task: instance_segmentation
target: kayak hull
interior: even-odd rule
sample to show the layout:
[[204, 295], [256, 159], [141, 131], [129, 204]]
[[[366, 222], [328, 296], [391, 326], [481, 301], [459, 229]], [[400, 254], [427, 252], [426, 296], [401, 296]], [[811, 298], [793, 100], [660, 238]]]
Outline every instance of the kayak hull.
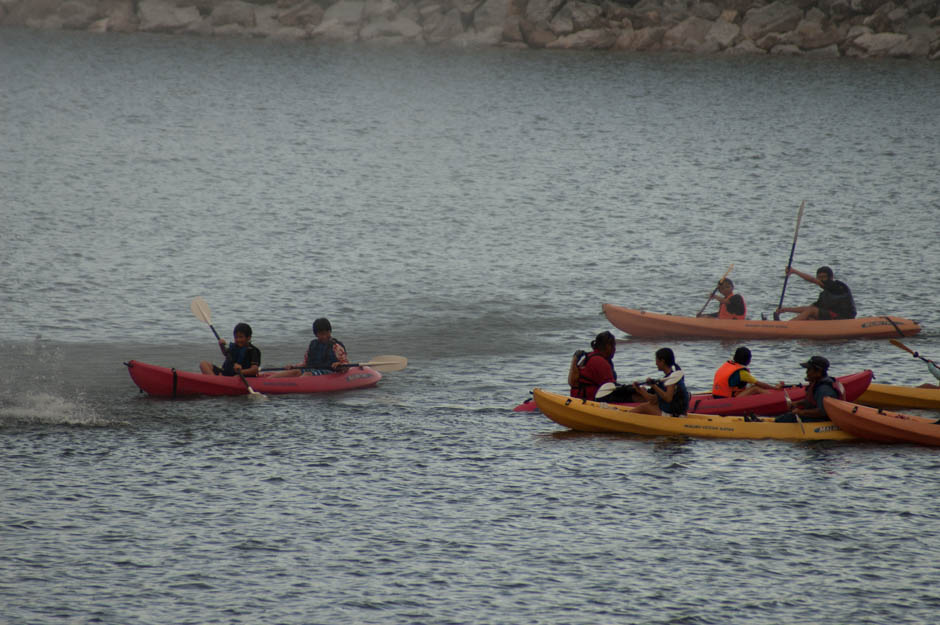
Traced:
[[[730, 416], [742, 416], [752, 414], [760, 416], [771, 416], [783, 414], [788, 411], [784, 390], [740, 397], [715, 399], [709, 394], [698, 394], [692, 395], [689, 408], [690, 413]], [[847, 401], [856, 401], [870, 385], [874, 375], [871, 369], [837, 378], [844, 388]], [[792, 402], [800, 401], [805, 398], [806, 386], [786, 387], [786, 393]], [[530, 400], [517, 406], [513, 410], [519, 412], [536, 410], [535, 402]], [[640, 404], [618, 404], [625, 406], [635, 406]]]
[[894, 338], [914, 335], [922, 330], [916, 321], [893, 316], [865, 317], [855, 319], [822, 321], [816, 320], [792, 321], [719, 319], [711, 317], [690, 317], [662, 314], [626, 308], [610, 304], [603, 304], [603, 311], [610, 323], [620, 330], [638, 338], [665, 338], [676, 337], [706, 339], [782, 339], [797, 338], [821, 340], [859, 338]]
[[588, 432], [622, 433], [652, 436], [681, 436], [729, 439], [772, 439], [805, 441], [814, 440], [851, 440], [855, 437], [829, 421], [806, 423], [776, 423], [772, 421], [745, 421], [744, 417], [692, 414], [682, 418], [665, 417], [632, 412], [628, 407], [592, 402], [534, 389], [533, 394], [540, 411], [553, 421], [572, 430]]
[[900, 442], [936, 446], [940, 446], [940, 425], [936, 424], [937, 419], [886, 411], [881, 409], [860, 405], [831, 398], [825, 398], [827, 413], [840, 428], [860, 438], [883, 442]]
[[857, 399], [858, 403], [877, 408], [908, 408], [932, 410], [940, 410], [940, 388], [930, 388], [899, 386], [880, 384], [871, 384]]
[[[178, 370], [132, 360], [126, 363], [132, 380], [142, 391], [156, 397], [231, 396], [248, 394], [248, 389], [239, 377], [218, 376]], [[321, 375], [306, 375], [295, 377], [277, 378], [265, 375], [245, 378], [252, 389], [263, 394], [303, 394], [341, 391], [374, 386], [382, 377], [380, 373], [368, 367], [356, 366], [346, 371]]]

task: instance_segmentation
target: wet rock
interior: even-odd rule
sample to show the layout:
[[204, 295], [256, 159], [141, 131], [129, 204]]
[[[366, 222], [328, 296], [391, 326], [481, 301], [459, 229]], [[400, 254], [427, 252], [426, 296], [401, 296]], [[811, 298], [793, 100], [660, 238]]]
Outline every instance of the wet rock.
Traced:
[[745, 37], [755, 41], [771, 33], [781, 33], [794, 29], [802, 18], [802, 12], [797, 7], [782, 0], [777, 0], [771, 4], [764, 7], [749, 10], [745, 15], [742, 25], [742, 32]]

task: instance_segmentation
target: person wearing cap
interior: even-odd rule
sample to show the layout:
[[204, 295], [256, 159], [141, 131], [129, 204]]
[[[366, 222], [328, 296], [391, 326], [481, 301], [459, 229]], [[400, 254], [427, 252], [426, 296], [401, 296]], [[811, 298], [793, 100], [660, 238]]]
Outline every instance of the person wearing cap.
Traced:
[[711, 295], [711, 299], [714, 299], [719, 302], [719, 309], [717, 313], [704, 314], [700, 313], [696, 317], [716, 317], [719, 319], [746, 319], [746, 304], [743, 297], [739, 294], [734, 293], [734, 286], [733, 281], [729, 278], [724, 278], [719, 282], [717, 287], [718, 293]]
[[723, 398], [740, 397], [782, 389], [784, 385], [783, 381], [774, 385], [757, 380], [748, 369], [751, 359], [751, 353], [749, 349], [743, 346], [736, 349], [732, 360], [727, 360], [716, 372], [713, 380], [712, 397], [717, 398]]
[[843, 281], [835, 280], [832, 269], [826, 265], [817, 269], [815, 277], [789, 266], [786, 271], [788, 275], [795, 274], [807, 281], [815, 284], [821, 288], [822, 292], [815, 303], [809, 306], [791, 307], [781, 307], [777, 309], [777, 318], [781, 312], [798, 313], [790, 321], [814, 319], [823, 320], [846, 319], [852, 319], [856, 317], [856, 309], [854, 299], [848, 286]]
[[809, 383], [806, 389], [805, 398], [793, 405], [791, 412], [776, 418], [775, 422], [789, 422], [804, 421], [808, 422], [829, 420], [824, 407], [824, 397], [832, 397], [838, 399], [845, 399], [845, 391], [841, 384], [828, 375], [830, 363], [826, 358], [816, 355], [799, 365], [806, 369], [806, 379]]
[[248, 323], [239, 323], [234, 327], [233, 334], [234, 341], [226, 344], [225, 339], [220, 338], [219, 343], [226, 358], [221, 367], [215, 365], [207, 361], [200, 362], [200, 369], [203, 374], [211, 375], [235, 376], [240, 374], [247, 377], [258, 375], [261, 359], [261, 351], [251, 343], [252, 329]]
[[349, 364], [345, 347], [342, 342], [332, 337], [332, 326], [327, 318], [317, 318], [312, 325], [312, 329], [316, 338], [310, 342], [303, 362], [298, 364], [290, 364], [285, 366], [285, 371], [275, 373], [270, 377], [288, 377], [299, 376], [305, 371], [309, 374], [316, 375], [341, 370]]

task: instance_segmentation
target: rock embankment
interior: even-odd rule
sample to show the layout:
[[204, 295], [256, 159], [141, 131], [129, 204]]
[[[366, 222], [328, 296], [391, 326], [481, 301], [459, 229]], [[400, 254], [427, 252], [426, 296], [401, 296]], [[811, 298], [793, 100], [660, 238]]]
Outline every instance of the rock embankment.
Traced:
[[537, 48], [626, 50], [637, 51], [674, 50], [700, 54], [759, 54], [940, 59], [940, 2], [933, 0], [713, 0], [213, 0], [0, 0], [0, 25], [47, 29], [268, 37], [273, 38], [469, 46], [507, 46]]

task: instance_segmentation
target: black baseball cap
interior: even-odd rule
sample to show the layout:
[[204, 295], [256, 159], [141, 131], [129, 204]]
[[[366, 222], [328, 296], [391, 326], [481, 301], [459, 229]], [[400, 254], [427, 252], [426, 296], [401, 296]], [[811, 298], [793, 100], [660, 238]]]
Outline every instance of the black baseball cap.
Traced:
[[812, 356], [809, 360], [800, 364], [801, 367], [807, 368], [815, 368], [825, 372], [827, 371], [830, 365], [829, 361], [825, 358], [821, 356]]

